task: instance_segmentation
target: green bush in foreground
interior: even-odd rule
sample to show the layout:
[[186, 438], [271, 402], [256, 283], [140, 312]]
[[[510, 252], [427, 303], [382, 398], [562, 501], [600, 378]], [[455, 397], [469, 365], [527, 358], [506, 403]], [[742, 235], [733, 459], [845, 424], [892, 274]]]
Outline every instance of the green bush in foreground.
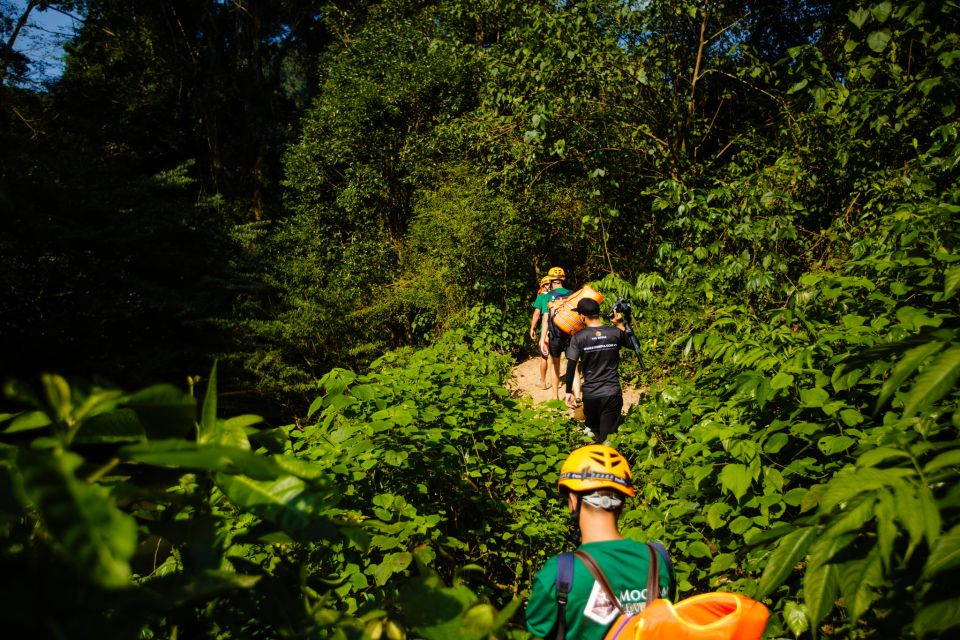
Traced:
[[325, 637], [353, 638], [406, 632], [424, 638], [483, 638], [501, 630], [521, 602], [517, 597], [551, 549], [562, 544], [567, 525], [553, 491], [559, 461], [577, 441], [554, 409], [536, 409], [509, 396], [502, 383], [510, 365], [499, 356], [475, 352], [460, 334], [451, 333], [435, 347], [417, 353], [385, 355], [365, 377], [335, 369], [320, 382], [322, 394], [311, 409], [312, 420], [278, 429], [265, 429], [256, 416], [217, 419], [214, 374], [197, 420], [194, 397], [166, 384], [132, 393], [70, 385], [57, 375], [45, 376], [38, 390], [8, 384], [8, 395], [27, 408], [3, 416], [0, 450], [0, 533], [3, 589], [14, 596], [3, 605], [2, 624], [13, 633], [106, 638], [196, 636], [227, 638]]

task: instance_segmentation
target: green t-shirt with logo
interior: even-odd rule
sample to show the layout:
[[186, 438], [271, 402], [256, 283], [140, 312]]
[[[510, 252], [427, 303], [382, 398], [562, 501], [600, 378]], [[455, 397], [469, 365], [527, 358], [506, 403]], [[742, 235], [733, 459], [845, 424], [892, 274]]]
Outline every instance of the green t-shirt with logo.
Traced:
[[[592, 556], [606, 575], [625, 612], [639, 611], [645, 606], [649, 561], [649, 549], [645, 544], [629, 539], [582, 544], [579, 548]], [[566, 609], [567, 640], [602, 640], [611, 624], [620, 614], [580, 559], [575, 559], [573, 580]], [[528, 630], [540, 638], [551, 638], [557, 619], [556, 583], [557, 557], [552, 557], [535, 576], [531, 594], [525, 611]], [[670, 591], [669, 572], [662, 559], [659, 563], [661, 597], [667, 597]]]
[[[539, 309], [545, 316], [549, 311], [549, 303], [553, 298], [548, 291], [538, 295], [532, 306], [535, 309]], [[561, 287], [554, 290], [557, 295], [565, 295], [571, 293], [571, 291], [565, 288]]]

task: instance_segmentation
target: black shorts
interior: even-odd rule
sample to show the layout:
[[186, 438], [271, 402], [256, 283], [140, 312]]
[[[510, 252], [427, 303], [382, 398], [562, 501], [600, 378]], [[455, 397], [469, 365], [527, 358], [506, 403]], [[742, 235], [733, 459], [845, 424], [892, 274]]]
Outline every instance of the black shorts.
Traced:
[[551, 334], [549, 338], [548, 346], [550, 357], [558, 358], [565, 352], [570, 343], [570, 336], [559, 332], [557, 335]]
[[617, 432], [621, 418], [621, 412], [623, 405], [623, 398], [621, 394], [594, 398], [583, 398], [583, 405], [585, 421], [585, 426], [593, 432], [597, 442], [602, 444], [609, 435]]

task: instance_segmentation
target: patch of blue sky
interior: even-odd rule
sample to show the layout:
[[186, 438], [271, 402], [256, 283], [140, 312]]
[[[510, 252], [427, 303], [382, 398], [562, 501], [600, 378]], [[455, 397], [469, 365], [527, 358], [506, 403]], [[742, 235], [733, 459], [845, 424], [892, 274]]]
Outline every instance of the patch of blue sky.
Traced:
[[[30, 61], [26, 74], [9, 77], [10, 82], [21, 86], [40, 89], [60, 78], [65, 68], [64, 45], [72, 39], [82, 24], [81, 17], [49, 7], [34, 7], [30, 13], [28, 20], [16, 38], [13, 49], [24, 56]], [[15, 22], [26, 10], [29, 4], [28, 0], [2, 0], [2, 11]], [[4, 40], [8, 39], [11, 33], [4, 33]]]

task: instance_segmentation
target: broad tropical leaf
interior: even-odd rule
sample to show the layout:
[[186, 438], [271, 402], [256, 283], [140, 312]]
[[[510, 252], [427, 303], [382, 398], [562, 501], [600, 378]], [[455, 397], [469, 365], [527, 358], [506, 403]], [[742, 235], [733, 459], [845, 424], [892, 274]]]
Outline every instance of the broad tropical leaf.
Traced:
[[953, 389], [960, 374], [960, 346], [954, 346], [941, 354], [919, 374], [914, 385], [905, 398], [903, 413], [904, 417], [911, 417], [916, 413], [930, 407]]
[[806, 553], [810, 546], [815, 541], [818, 531], [816, 527], [806, 527], [792, 532], [783, 537], [769, 559], [759, 584], [759, 593], [761, 597], [768, 595], [785, 580], [794, 570], [795, 566]]
[[941, 350], [945, 344], [941, 341], [933, 340], [909, 350], [898, 361], [882, 386], [875, 407], [875, 412], [879, 411], [893, 394], [903, 383], [927, 358]]
[[131, 573], [130, 562], [136, 548], [137, 538], [137, 525], [133, 518], [117, 509], [106, 488], [78, 480], [74, 473], [83, 461], [78, 455], [53, 450], [35, 451], [21, 448], [17, 460], [17, 466], [22, 478], [23, 493], [36, 508], [46, 529], [59, 545], [66, 560], [77, 567], [83, 576], [105, 587], [122, 587], [128, 584]]

